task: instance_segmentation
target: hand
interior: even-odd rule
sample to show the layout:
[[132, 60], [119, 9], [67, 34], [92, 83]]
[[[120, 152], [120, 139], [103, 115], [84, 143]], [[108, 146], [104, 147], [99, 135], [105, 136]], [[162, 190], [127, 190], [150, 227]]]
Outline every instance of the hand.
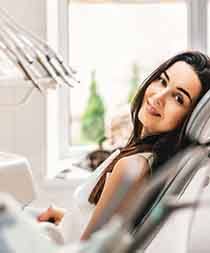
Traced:
[[53, 207], [55, 206], [50, 206], [47, 210], [41, 213], [37, 218], [38, 221], [41, 222], [51, 222], [55, 224], [56, 225], [58, 225], [61, 221], [65, 213], [65, 210], [61, 208]]

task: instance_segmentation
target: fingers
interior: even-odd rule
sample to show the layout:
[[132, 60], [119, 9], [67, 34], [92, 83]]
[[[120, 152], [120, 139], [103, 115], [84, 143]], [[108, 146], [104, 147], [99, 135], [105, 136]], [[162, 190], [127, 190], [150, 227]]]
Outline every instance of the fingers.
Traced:
[[51, 218], [53, 217], [53, 211], [52, 207], [49, 207], [49, 208], [38, 216], [37, 219], [39, 222], [47, 221]]
[[62, 219], [64, 215], [65, 211], [64, 209], [60, 208], [55, 208], [54, 206], [50, 206], [47, 210], [41, 213], [37, 218], [38, 221], [41, 222], [50, 222], [55, 224], [58, 225]]

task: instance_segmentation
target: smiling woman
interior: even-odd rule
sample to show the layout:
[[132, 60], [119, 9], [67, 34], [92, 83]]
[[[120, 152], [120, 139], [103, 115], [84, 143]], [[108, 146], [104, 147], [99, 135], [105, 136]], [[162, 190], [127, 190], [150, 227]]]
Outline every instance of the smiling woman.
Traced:
[[[87, 226], [81, 237], [82, 241], [88, 239], [91, 234], [107, 223], [114, 214], [118, 213], [122, 214], [130, 207], [133, 200], [132, 197], [139, 187], [142, 187], [144, 181], [150, 179], [153, 173], [158, 170], [158, 166], [162, 164], [173, 155], [188, 144], [189, 140], [185, 137], [185, 128], [193, 109], [200, 99], [210, 88], [210, 59], [201, 52], [191, 51], [179, 54], [171, 58], [159, 66], [141, 85], [134, 98], [131, 110], [133, 129], [127, 144], [122, 148], [120, 153], [105, 169], [101, 177], [91, 193], [89, 199], [90, 203], [97, 204]], [[45, 212], [38, 217], [41, 222], [55, 217], [58, 211], [55, 209]]]
[[[154, 170], [182, 148], [187, 145], [188, 141], [184, 134], [186, 125], [193, 109], [202, 96], [210, 89], [210, 59], [205, 55], [200, 52], [193, 51], [179, 54], [171, 58], [158, 67], [142, 84], [135, 96], [131, 110], [133, 123], [133, 130], [127, 145], [121, 151], [119, 155], [106, 170], [93, 190], [90, 196], [89, 201], [96, 204], [93, 215], [81, 238], [86, 239], [95, 231], [108, 221], [115, 213], [123, 213], [129, 206], [128, 201], [137, 188], [141, 186], [143, 180], [148, 180]], [[107, 173], [111, 173], [107, 181]]]

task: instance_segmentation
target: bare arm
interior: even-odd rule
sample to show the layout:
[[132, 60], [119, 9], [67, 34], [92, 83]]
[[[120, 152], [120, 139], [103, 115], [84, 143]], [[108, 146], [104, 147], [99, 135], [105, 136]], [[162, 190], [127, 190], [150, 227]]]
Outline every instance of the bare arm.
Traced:
[[122, 208], [126, 207], [127, 196], [136, 189], [137, 185], [139, 187], [142, 181], [149, 172], [149, 166], [147, 160], [142, 156], [138, 155], [122, 158], [115, 166], [105, 185], [105, 186], [99, 201], [96, 206], [92, 216], [84, 232], [81, 237], [81, 240], [87, 240], [92, 233], [99, 229], [110, 220], [113, 215], [119, 212]]

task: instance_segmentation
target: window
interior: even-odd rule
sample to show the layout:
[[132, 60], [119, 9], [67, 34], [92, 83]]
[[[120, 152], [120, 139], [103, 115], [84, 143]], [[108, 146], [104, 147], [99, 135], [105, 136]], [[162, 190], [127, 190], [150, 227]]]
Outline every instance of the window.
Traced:
[[[47, 132], [54, 131], [48, 139], [56, 144], [46, 143], [55, 150], [47, 156], [52, 164], [56, 164], [51, 157], [56, 157], [57, 161], [66, 163], [69, 157], [71, 161], [83, 157], [91, 141], [84, 141], [81, 137], [81, 119], [86, 107], [89, 94], [89, 90], [92, 70], [95, 70], [95, 76], [97, 83], [97, 88], [106, 109], [105, 118], [105, 123], [126, 105], [131, 87], [131, 78], [138, 76], [139, 82], [164, 59], [184, 49], [195, 49], [210, 53], [210, 45], [207, 41], [210, 29], [208, 25], [209, 15], [209, 0], [163, 0], [132, 0], [117, 0], [113, 1], [107, 0], [49, 0], [48, 31], [52, 34], [50, 42], [60, 53], [66, 61], [76, 69], [81, 80], [81, 84], [77, 85], [72, 89], [61, 88], [58, 96], [49, 99], [47, 116], [54, 116], [53, 123], [46, 119], [50, 128]], [[135, 65], [139, 72], [137, 76], [135, 73]], [[57, 114], [52, 108], [57, 107]], [[51, 172], [53, 166], [48, 166]]]
[[[86, 3], [89, 1], [70, 1], [69, 8], [69, 63], [78, 70], [81, 84], [70, 90], [70, 115], [69, 126], [70, 132], [69, 143], [74, 146], [78, 146], [94, 143], [94, 138], [90, 139], [84, 137], [81, 130], [84, 123], [84, 113], [87, 109], [88, 99], [90, 95], [90, 90], [91, 78], [96, 80], [97, 90], [105, 109], [104, 122], [105, 120], [105, 134], [107, 130], [107, 123], [114, 113], [128, 104], [129, 97], [132, 87], [132, 79], [136, 78], [138, 83], [144, 79], [162, 60], [167, 58], [180, 51], [185, 50], [188, 46], [187, 17], [187, 7], [184, 1], [163, 2], [145, 3], [119, 3], [110, 3], [110, 1], [103, 1], [103, 4], [97, 3]], [[92, 125], [92, 131], [96, 131], [96, 125]]]

